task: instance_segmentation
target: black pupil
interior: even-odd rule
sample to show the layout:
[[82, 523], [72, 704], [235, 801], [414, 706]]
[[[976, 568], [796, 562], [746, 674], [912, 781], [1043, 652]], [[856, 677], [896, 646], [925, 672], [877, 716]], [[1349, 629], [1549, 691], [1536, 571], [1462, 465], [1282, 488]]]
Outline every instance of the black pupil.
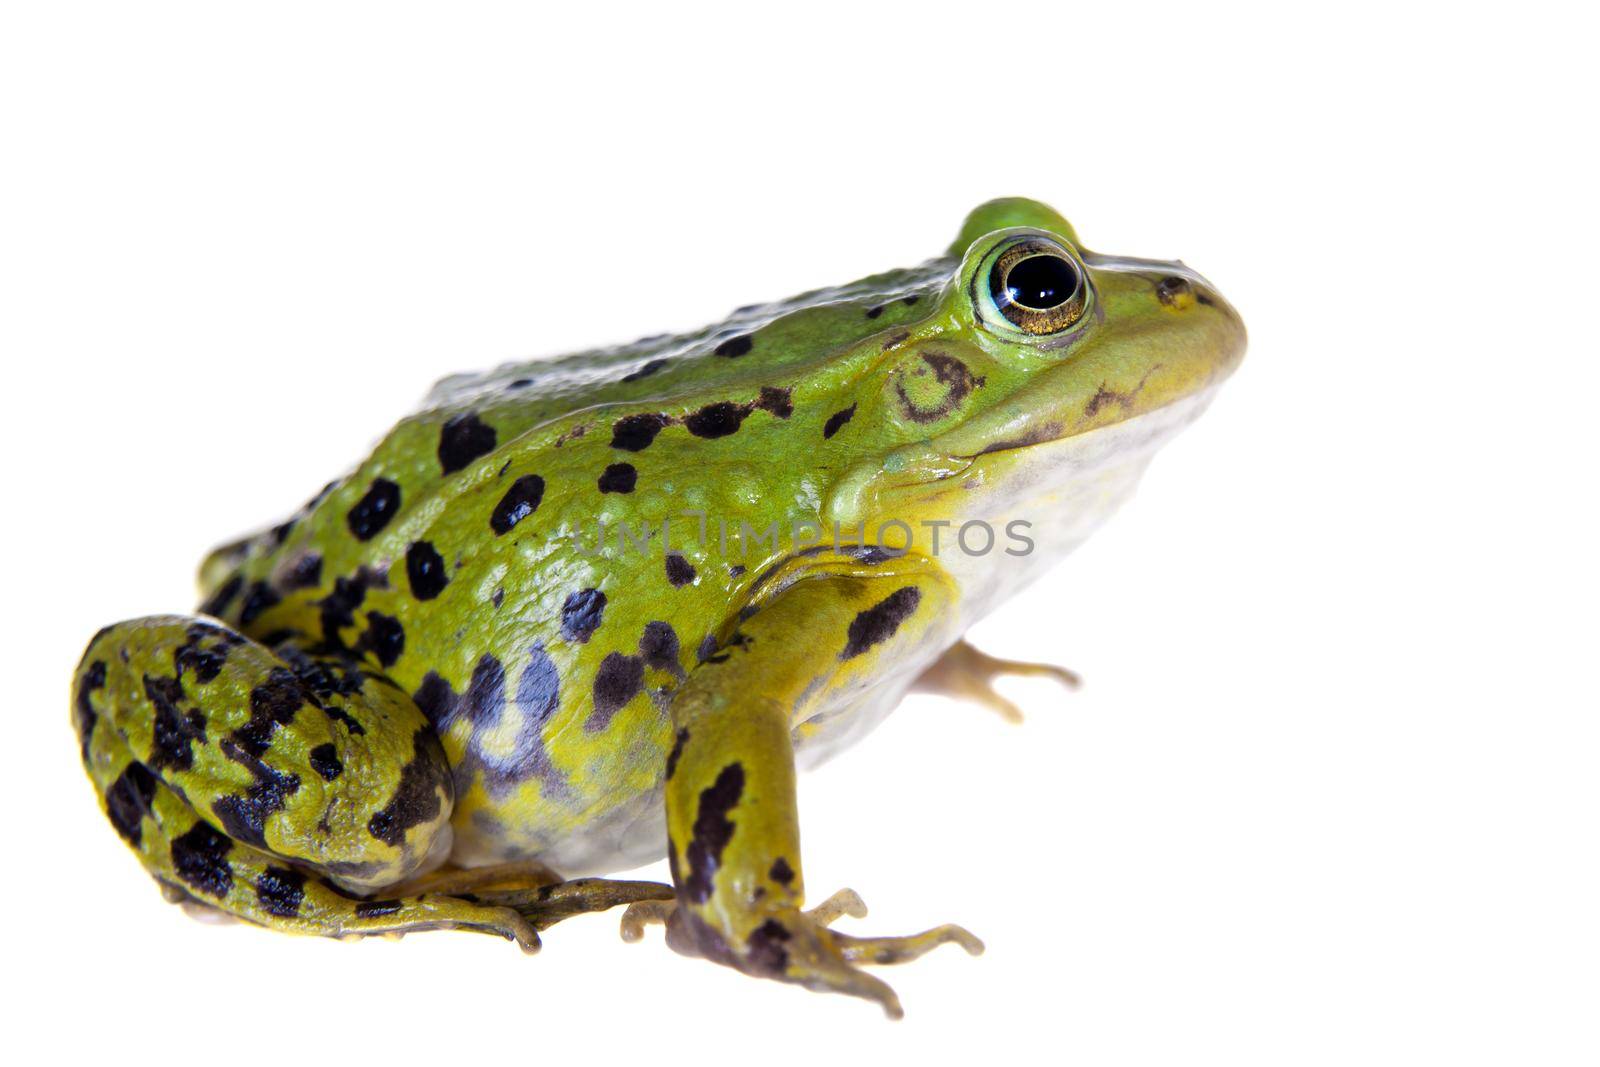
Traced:
[[1005, 285], [1013, 302], [1028, 308], [1044, 310], [1057, 307], [1071, 298], [1078, 286], [1078, 272], [1072, 263], [1058, 256], [1042, 254], [1024, 259], [1016, 264], [1007, 275]]

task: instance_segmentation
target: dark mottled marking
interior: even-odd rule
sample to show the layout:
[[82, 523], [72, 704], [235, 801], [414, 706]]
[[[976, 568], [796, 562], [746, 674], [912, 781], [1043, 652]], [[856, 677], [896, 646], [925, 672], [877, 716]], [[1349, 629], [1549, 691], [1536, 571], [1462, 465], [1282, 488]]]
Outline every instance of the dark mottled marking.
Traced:
[[[476, 663], [472, 676], [457, 708], [456, 714], [464, 717], [476, 727], [489, 727], [498, 723], [505, 704], [505, 670], [499, 659], [491, 654], [485, 652]], [[450, 720], [440, 723], [441, 728], [447, 727]]]
[[875, 305], [866, 309], [865, 316], [869, 319], [875, 319], [881, 315], [884, 310], [884, 305]]
[[459, 698], [448, 681], [435, 672], [430, 670], [425, 675], [413, 696], [413, 700], [431, 724], [435, 726], [453, 717]]
[[791, 885], [795, 876], [795, 872], [785, 857], [781, 856], [774, 860], [769, 871], [769, 876], [771, 880], [786, 887]]
[[747, 569], [744, 564], [735, 564], [728, 567], [728, 573], [730, 578], [737, 578], [743, 575]]
[[267, 866], [254, 882], [258, 900], [265, 911], [278, 917], [293, 918], [299, 915], [304, 896], [305, 874], [287, 867]]
[[916, 610], [922, 594], [916, 586], [906, 586], [895, 591], [877, 604], [858, 613], [848, 627], [847, 645], [839, 658], [849, 659], [859, 655], [893, 636], [900, 626]]
[[791, 939], [791, 933], [777, 919], [769, 918], [753, 931], [747, 939], [746, 963], [751, 972], [756, 975], [779, 976], [785, 972], [789, 959], [786, 943]]
[[241, 604], [239, 618], [241, 625], [248, 625], [266, 611], [280, 602], [280, 596], [270, 585], [263, 581], [256, 581], [250, 585]]
[[910, 331], [902, 330], [888, 335], [883, 341], [881, 347], [885, 352], [896, 347], [906, 341], [911, 336]]
[[512, 380], [505, 386], [509, 390], [518, 390], [527, 388], [533, 384], [533, 379], [524, 377]]
[[696, 650], [697, 662], [704, 663], [710, 661], [717, 651], [718, 647], [718, 642], [715, 634], [707, 633]]
[[1055, 422], [1034, 428], [1017, 437], [990, 442], [979, 451], [978, 455], [988, 454], [1029, 447], [1056, 439], [1061, 433], [1061, 425]]
[[440, 812], [439, 788], [449, 780], [442, 753], [437, 749], [437, 739], [425, 727], [413, 736], [414, 757], [402, 770], [400, 780], [389, 802], [369, 819], [368, 830], [373, 837], [391, 846], [400, 846], [408, 829], [436, 818]]
[[670, 781], [674, 775], [685, 745], [689, 739], [690, 734], [687, 728], [679, 728], [676, 733], [673, 745], [667, 757], [665, 768], [665, 779]]
[[612, 652], [604, 658], [595, 673], [593, 684], [593, 708], [583, 727], [588, 732], [598, 732], [606, 728], [614, 715], [643, 689], [644, 663], [641, 657]]
[[144, 690], [154, 709], [152, 728], [153, 741], [148, 765], [156, 769], [190, 770], [193, 765], [192, 744], [197, 741], [204, 743], [206, 719], [196, 708], [186, 713], [177, 705], [184, 695], [182, 686], [176, 678], [146, 676], [143, 680]]
[[681, 649], [680, 641], [673, 627], [665, 621], [651, 621], [646, 624], [639, 645], [639, 652], [646, 666], [673, 674], [681, 679], [685, 673], [679, 660]]
[[354, 626], [354, 613], [364, 601], [369, 583], [368, 572], [360, 571], [350, 577], [336, 577], [330, 594], [315, 602], [319, 610], [324, 642], [335, 648], [343, 648], [340, 630]]
[[653, 359], [621, 378], [620, 382], [632, 382], [646, 378], [658, 372], [666, 367], [670, 361], [664, 359]]
[[670, 422], [666, 416], [658, 413], [646, 413], [626, 416], [614, 423], [611, 447], [633, 452], [641, 451], [649, 446], [660, 432]]
[[716, 346], [713, 351], [715, 355], [730, 358], [742, 357], [750, 352], [753, 346], [752, 338], [747, 334], [740, 334], [728, 338]]
[[301, 782], [298, 776], [277, 771], [258, 760], [246, 764], [255, 780], [243, 795], [233, 794], [220, 798], [212, 804], [212, 811], [231, 838], [261, 848], [267, 848], [264, 833], [266, 819], [284, 808], [289, 798], [299, 790]]
[[267, 679], [250, 691], [250, 718], [229, 735], [229, 739], [249, 758], [259, 758], [270, 748], [272, 736], [278, 728], [291, 722], [300, 707], [307, 703], [307, 694], [293, 671], [282, 667], [276, 667], [269, 671]]
[[313, 588], [320, 584], [323, 560], [321, 555], [313, 552], [300, 555], [281, 572], [277, 583], [286, 591], [292, 591]]
[[692, 837], [684, 855], [690, 871], [682, 883], [683, 894], [690, 903], [703, 903], [710, 898], [713, 888], [712, 881], [724, 850], [733, 835], [734, 825], [726, 816], [740, 801], [745, 783], [745, 773], [741, 763], [733, 762], [724, 767], [712, 785], [700, 793]]
[[598, 487], [601, 493], [632, 493], [637, 480], [637, 469], [630, 463], [616, 463], [608, 465], [598, 480]]
[[119, 834], [133, 847], [139, 846], [141, 839], [141, 821], [149, 811], [155, 795], [157, 780], [145, 766], [137, 762], [129, 764], [107, 790], [105, 797], [108, 818]]
[[920, 294], [911, 294], [901, 298], [903, 304], [907, 306], [914, 306], [920, 299]]
[[470, 463], [493, 450], [497, 442], [497, 436], [494, 428], [485, 423], [474, 413], [466, 413], [453, 417], [442, 426], [437, 453], [443, 473], [449, 474], [464, 468]]
[[788, 419], [793, 413], [792, 393], [790, 388], [763, 386], [754, 407], [766, 411], [779, 419]]
[[232, 887], [233, 875], [227, 857], [234, 845], [228, 838], [204, 821], [198, 821], [191, 829], [172, 841], [170, 849], [175, 872], [181, 880], [200, 892], [218, 899], [226, 899]]
[[270, 539], [273, 543], [274, 548], [282, 546], [288, 539], [296, 525], [296, 519], [292, 518], [272, 528], [269, 532]]
[[831, 415], [826, 422], [823, 429], [823, 437], [828, 439], [835, 435], [844, 425], [851, 421], [856, 411], [857, 404], [852, 404], [847, 408], [843, 409]]
[[585, 644], [601, 625], [607, 600], [606, 594], [597, 589], [583, 589], [568, 595], [563, 603], [561, 629], [564, 639]]
[[697, 575], [696, 570], [682, 554], [674, 552], [665, 555], [665, 570], [668, 580], [673, 587], [679, 588], [694, 581]]
[[208, 598], [199, 609], [202, 614], [220, 618], [226, 612], [233, 599], [239, 594], [244, 585], [242, 576], [234, 574]]
[[360, 641], [360, 648], [365, 651], [371, 651], [385, 667], [393, 666], [403, 653], [405, 642], [404, 628], [397, 618], [375, 611], [369, 611], [367, 617], [367, 628]]
[[391, 899], [364, 901], [357, 904], [353, 912], [357, 918], [377, 918], [384, 917], [398, 913], [402, 907], [402, 901]]
[[431, 543], [426, 541], [419, 541], [411, 544], [406, 551], [406, 570], [412, 592], [416, 599], [424, 601], [434, 599], [445, 588], [449, 580], [443, 559]]
[[336, 745], [330, 743], [324, 743], [313, 748], [309, 753], [308, 760], [313, 770], [326, 781], [332, 781], [338, 778], [343, 771], [343, 764], [338, 758]]
[[693, 435], [706, 439], [715, 439], [731, 435], [738, 431], [744, 418], [749, 414], [751, 408], [725, 401], [705, 405], [685, 418], [684, 425]]
[[83, 762], [88, 763], [91, 737], [98, 718], [91, 701], [91, 694], [105, 687], [107, 676], [107, 667], [104, 661], [97, 660], [89, 665], [81, 674], [74, 703], [75, 721], [81, 745]]
[[545, 489], [544, 479], [536, 473], [519, 477], [510, 487], [494, 509], [490, 521], [491, 528], [498, 535], [504, 535], [539, 508]]
[[1214, 299], [1203, 291], [1196, 293], [1196, 299], [1199, 304], [1210, 307], [1215, 305]]
[[360, 541], [368, 541], [383, 529], [399, 510], [401, 503], [401, 490], [397, 484], [387, 479], [377, 478], [371, 484], [367, 492], [351, 509], [346, 517], [347, 525], [353, 535]]
[[936, 406], [929, 408], [921, 407], [906, 393], [903, 382], [897, 379], [895, 388], [906, 415], [916, 423], [930, 423], [950, 415], [974, 389], [984, 384], [984, 378], [973, 376], [964, 362], [946, 354], [934, 352], [923, 352], [921, 358], [934, 373], [937, 381], [945, 386], [945, 394]]

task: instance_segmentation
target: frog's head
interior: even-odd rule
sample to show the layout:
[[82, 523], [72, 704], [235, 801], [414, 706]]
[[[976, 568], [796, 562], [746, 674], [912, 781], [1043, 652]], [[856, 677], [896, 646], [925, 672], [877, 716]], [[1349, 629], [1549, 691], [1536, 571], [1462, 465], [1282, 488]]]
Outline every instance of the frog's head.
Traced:
[[1084, 249], [1068, 221], [1043, 204], [1021, 198], [986, 202], [969, 215], [948, 255], [953, 266], [927, 315], [888, 336], [875, 366], [881, 381], [873, 401], [894, 445], [887, 453], [855, 468], [836, 488], [829, 511], [848, 519], [993, 516], [1107, 467], [1141, 468], [1148, 455], [1199, 412], [1243, 357], [1246, 333], [1237, 313], [1202, 276], [1181, 263], [1104, 256]]

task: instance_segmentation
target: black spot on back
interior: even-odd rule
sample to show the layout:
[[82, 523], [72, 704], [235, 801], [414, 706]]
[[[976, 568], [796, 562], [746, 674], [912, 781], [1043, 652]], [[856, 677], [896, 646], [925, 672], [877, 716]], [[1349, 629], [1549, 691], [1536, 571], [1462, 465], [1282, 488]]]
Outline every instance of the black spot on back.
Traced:
[[641, 657], [612, 652], [605, 657], [596, 671], [593, 684], [593, 709], [584, 724], [585, 731], [596, 732], [604, 730], [616, 713], [643, 690], [644, 664]]
[[733, 762], [724, 767], [712, 785], [701, 791], [691, 840], [684, 854], [690, 869], [682, 884], [684, 895], [692, 903], [703, 903], [711, 897], [713, 877], [720, 863], [721, 856], [734, 831], [734, 825], [726, 816], [740, 801], [745, 783], [745, 774], [741, 763]]
[[646, 413], [626, 416], [614, 423], [611, 447], [633, 452], [641, 451], [649, 446], [669, 421], [666, 416], [655, 413]]
[[383, 529], [398, 511], [401, 503], [401, 490], [397, 484], [384, 478], [377, 478], [371, 484], [367, 492], [351, 509], [345, 518], [352, 534], [360, 541], [368, 541]]
[[785, 972], [789, 959], [786, 943], [791, 939], [790, 931], [774, 918], [768, 918], [747, 937], [746, 964], [755, 975], [781, 976]]
[[823, 434], [825, 439], [829, 439], [841, 428], [852, 419], [856, 409], [856, 404], [852, 404], [847, 408], [839, 411], [830, 416], [824, 425]]
[[220, 617], [227, 611], [228, 607], [243, 587], [243, 577], [235, 573], [208, 598], [199, 609], [201, 613], [215, 617]]
[[603, 493], [632, 493], [635, 487], [637, 478], [637, 469], [630, 463], [617, 463], [607, 466], [598, 481], [598, 488]]
[[425, 675], [418, 689], [413, 695], [413, 700], [426, 717], [430, 724], [436, 726], [441, 722], [448, 721], [454, 714], [459, 698], [448, 681], [434, 671], [429, 671]]
[[367, 615], [367, 627], [359, 643], [360, 650], [372, 652], [384, 667], [392, 667], [404, 651], [405, 637], [403, 626], [397, 618], [375, 611], [369, 611]]
[[707, 439], [714, 439], [732, 435], [738, 431], [744, 418], [749, 414], [750, 408], [724, 401], [708, 404], [685, 418], [684, 425], [693, 435]]
[[751, 351], [754, 343], [748, 334], [740, 334], [728, 338], [717, 345], [713, 351], [715, 355], [730, 358], [742, 357]]
[[762, 386], [755, 406], [781, 419], [788, 419], [793, 411], [792, 396], [790, 388], [781, 388], [769, 386]]
[[256, 581], [249, 586], [240, 608], [239, 620], [242, 626], [252, 622], [267, 610], [280, 602], [279, 594], [264, 581]]
[[411, 544], [406, 551], [406, 569], [413, 595], [419, 600], [431, 600], [438, 596], [448, 583], [448, 577], [443, 559], [431, 543], [426, 541], [419, 541]]
[[795, 872], [785, 858], [781, 856], [774, 860], [769, 871], [769, 876], [772, 881], [784, 886], [790, 886], [795, 876]]
[[626, 382], [632, 382], [646, 378], [658, 372], [667, 366], [669, 361], [665, 359], [653, 359], [632, 372], [622, 377], [619, 381]]
[[607, 600], [606, 594], [597, 589], [584, 589], [570, 594], [563, 603], [561, 625], [563, 637], [570, 641], [586, 643], [601, 624]]
[[897, 590], [875, 605], [857, 614], [848, 627], [847, 642], [840, 659], [849, 659], [859, 655], [893, 636], [900, 626], [916, 609], [920, 602], [921, 592], [916, 586], [907, 586]]
[[286, 591], [292, 591], [313, 588], [321, 583], [322, 559], [320, 554], [312, 552], [300, 555], [284, 569], [279, 578], [279, 585]]
[[539, 508], [545, 489], [545, 483], [542, 477], [536, 474], [530, 474], [518, 478], [510, 487], [496, 506], [491, 516], [490, 526], [497, 535], [504, 535]]
[[466, 413], [452, 418], [445, 423], [441, 431], [438, 449], [438, 456], [443, 473], [449, 474], [464, 468], [473, 461], [492, 451], [497, 443], [496, 431], [473, 413]]
[[676, 588], [681, 587], [694, 581], [697, 575], [696, 570], [682, 554], [674, 552], [665, 555], [665, 567], [666, 575], [671, 585]]

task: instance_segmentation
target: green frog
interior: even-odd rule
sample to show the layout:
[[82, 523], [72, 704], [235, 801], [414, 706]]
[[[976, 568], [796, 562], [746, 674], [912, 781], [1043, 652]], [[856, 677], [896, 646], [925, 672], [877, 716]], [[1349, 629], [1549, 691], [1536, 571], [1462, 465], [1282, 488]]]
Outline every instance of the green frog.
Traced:
[[[991, 685], [1004, 672], [1068, 673], [986, 657], [961, 639], [970, 625], [1077, 545], [1130, 493], [1153, 452], [1199, 414], [1244, 354], [1241, 319], [1206, 280], [1182, 264], [1093, 254], [1055, 210], [1028, 199], [1001, 199], [974, 209], [946, 253], [921, 265], [738, 311], [706, 329], [446, 379], [359, 464], [279, 525], [214, 551], [201, 566], [199, 610], [120, 622], [94, 636], [76, 672], [72, 712], [85, 766], [109, 821], [170, 898], [279, 930], [345, 937], [445, 928], [489, 932], [536, 950], [540, 931], [567, 916], [622, 905], [625, 938], [660, 920], [671, 947], [761, 976], [870, 999], [897, 1017], [896, 994], [863, 966], [906, 961], [947, 942], [978, 953], [982, 943], [954, 924], [906, 936], [855, 936], [830, 925], [863, 907], [849, 890], [805, 908], [795, 772], [867, 733], [918, 682], [1014, 712]], [[602, 878], [666, 856], [672, 885]]]

